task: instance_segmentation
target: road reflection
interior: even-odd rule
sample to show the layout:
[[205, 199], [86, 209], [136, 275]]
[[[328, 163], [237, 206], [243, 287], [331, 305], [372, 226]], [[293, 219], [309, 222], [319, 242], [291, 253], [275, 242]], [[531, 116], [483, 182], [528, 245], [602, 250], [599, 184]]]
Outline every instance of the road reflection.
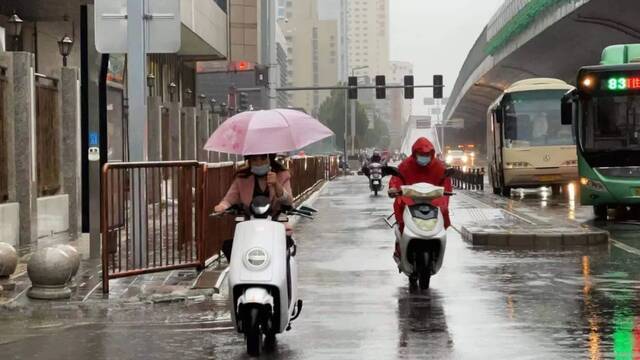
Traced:
[[447, 325], [443, 304], [443, 298], [437, 290], [433, 289], [425, 291], [409, 292], [408, 288], [404, 287], [399, 289], [398, 296], [398, 320], [399, 334], [397, 352], [398, 350], [398, 358], [414, 358], [420, 355], [432, 358], [439, 358], [433, 349], [440, 349], [437, 351], [445, 351], [442, 355], [448, 352], [453, 346], [453, 341]]

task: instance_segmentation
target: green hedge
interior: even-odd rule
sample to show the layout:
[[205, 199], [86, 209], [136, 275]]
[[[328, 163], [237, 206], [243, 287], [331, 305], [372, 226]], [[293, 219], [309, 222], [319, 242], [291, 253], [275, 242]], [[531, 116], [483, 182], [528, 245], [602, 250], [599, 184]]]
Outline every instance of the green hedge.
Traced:
[[552, 7], [571, 0], [531, 0], [528, 4], [523, 7], [495, 36], [488, 41], [485, 51], [488, 55], [493, 55], [516, 36], [524, 31], [534, 22], [536, 18], [546, 10]]

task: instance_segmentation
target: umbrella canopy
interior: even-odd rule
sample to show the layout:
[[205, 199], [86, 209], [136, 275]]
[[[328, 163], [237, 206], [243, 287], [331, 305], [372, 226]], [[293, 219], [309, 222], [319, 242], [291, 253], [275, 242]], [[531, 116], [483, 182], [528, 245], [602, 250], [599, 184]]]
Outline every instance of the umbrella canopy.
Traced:
[[289, 109], [272, 109], [274, 110], [251, 111], [238, 114], [226, 120], [211, 136], [204, 147], [205, 150], [244, 155], [266, 154], [293, 151], [333, 135], [332, 131], [314, 118], [302, 112]]

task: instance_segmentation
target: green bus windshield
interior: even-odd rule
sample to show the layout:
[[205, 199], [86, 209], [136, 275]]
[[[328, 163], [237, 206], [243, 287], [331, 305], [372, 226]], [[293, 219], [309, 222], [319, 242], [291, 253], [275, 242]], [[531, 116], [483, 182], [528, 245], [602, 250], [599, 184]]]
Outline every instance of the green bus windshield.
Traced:
[[571, 125], [561, 125], [561, 99], [566, 91], [562, 90], [541, 90], [537, 91], [518, 92], [505, 95], [503, 102], [504, 112], [504, 130], [505, 148], [518, 148], [542, 146], [551, 146], [574, 145], [575, 142]]
[[640, 96], [632, 94], [627, 95], [603, 96], [592, 97], [584, 100], [581, 129], [581, 144], [585, 152], [640, 151]]

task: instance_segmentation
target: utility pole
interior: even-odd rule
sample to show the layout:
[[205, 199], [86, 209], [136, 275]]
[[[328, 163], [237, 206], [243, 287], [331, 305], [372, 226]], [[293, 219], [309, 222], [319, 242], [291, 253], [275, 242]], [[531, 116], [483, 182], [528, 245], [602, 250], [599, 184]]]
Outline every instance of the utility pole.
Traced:
[[[356, 126], [356, 105], [357, 99], [352, 99], [350, 104], [351, 108], [351, 151], [352, 155], [355, 155], [355, 148]], [[360, 66], [352, 68], [351, 72], [351, 76], [355, 76], [355, 71], [358, 70], [368, 69], [370, 66], [364, 65], [365, 66]], [[346, 128], [346, 119], [345, 121], [345, 130]], [[346, 144], [345, 146], [345, 155], [346, 153]], [[345, 112], [345, 120], [346, 118], [346, 110]]]
[[345, 99], [344, 120], [344, 143], [343, 160], [345, 163], [344, 170], [346, 176], [346, 166], [348, 157], [347, 150], [348, 128], [348, 109], [349, 103], [348, 90], [345, 90]]
[[[127, 61], [127, 87], [129, 108], [128, 141], [130, 157], [129, 161], [134, 162], [147, 161], [146, 115], [147, 116], [145, 91], [146, 87], [145, 27], [144, 21], [145, 11], [145, 0], [128, 0], [127, 5], [128, 20], [127, 25], [127, 47], [128, 52]], [[147, 206], [133, 206], [133, 220], [136, 225], [133, 235], [133, 240], [135, 245], [134, 264], [139, 268], [143, 265], [143, 261], [146, 257], [147, 248], [144, 240], [147, 236]], [[143, 171], [137, 176], [130, 174], [131, 179], [132, 199], [140, 204], [146, 204], [146, 178]]]
[[278, 85], [278, 70], [276, 34], [277, 24], [277, 7], [276, 0], [263, 0], [260, 2], [261, 8], [261, 30], [262, 34], [261, 39], [263, 43], [261, 55], [263, 64], [268, 65], [268, 81], [267, 88], [268, 104], [269, 108], [273, 109], [277, 107], [277, 94], [276, 89]]

